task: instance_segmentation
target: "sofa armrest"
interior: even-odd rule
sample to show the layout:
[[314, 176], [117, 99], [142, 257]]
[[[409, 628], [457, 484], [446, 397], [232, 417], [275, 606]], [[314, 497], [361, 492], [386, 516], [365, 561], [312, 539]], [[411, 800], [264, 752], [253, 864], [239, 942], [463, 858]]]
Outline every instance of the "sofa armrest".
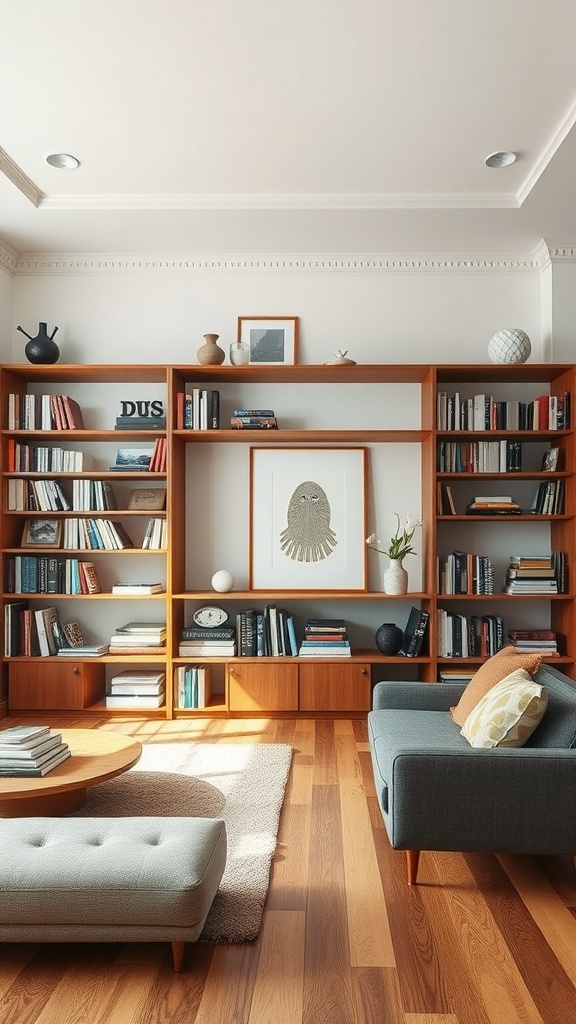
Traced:
[[418, 751], [398, 750], [393, 759], [389, 823], [392, 846], [403, 849], [425, 849], [574, 855], [576, 851], [576, 751], [525, 747], [517, 749]]
[[372, 710], [393, 709], [412, 710], [448, 711], [450, 707], [455, 706], [458, 702], [466, 684], [448, 683], [429, 683], [402, 681], [384, 681], [376, 684], [373, 691]]

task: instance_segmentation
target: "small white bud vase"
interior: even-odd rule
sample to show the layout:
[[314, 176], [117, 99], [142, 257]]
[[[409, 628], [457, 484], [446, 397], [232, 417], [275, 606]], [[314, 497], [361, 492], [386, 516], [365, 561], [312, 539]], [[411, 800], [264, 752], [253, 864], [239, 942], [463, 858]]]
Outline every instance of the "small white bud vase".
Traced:
[[405, 595], [408, 591], [408, 572], [403, 566], [402, 559], [390, 559], [389, 567], [385, 570], [383, 575], [384, 593], [391, 595]]
[[489, 343], [488, 352], [491, 363], [525, 363], [529, 357], [531, 352], [531, 344], [529, 336], [522, 329], [505, 329], [496, 333]]

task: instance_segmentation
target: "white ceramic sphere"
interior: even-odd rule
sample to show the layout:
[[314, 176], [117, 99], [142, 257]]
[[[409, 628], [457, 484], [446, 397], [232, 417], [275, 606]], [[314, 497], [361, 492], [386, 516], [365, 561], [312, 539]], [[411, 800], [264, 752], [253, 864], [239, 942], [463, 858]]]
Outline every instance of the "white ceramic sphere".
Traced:
[[214, 590], [222, 593], [232, 591], [234, 584], [234, 578], [229, 571], [221, 569], [214, 573], [211, 580], [211, 584]]
[[495, 334], [489, 343], [488, 352], [490, 360], [494, 363], [522, 363], [526, 362], [531, 352], [531, 344], [529, 336], [522, 329], [503, 329]]

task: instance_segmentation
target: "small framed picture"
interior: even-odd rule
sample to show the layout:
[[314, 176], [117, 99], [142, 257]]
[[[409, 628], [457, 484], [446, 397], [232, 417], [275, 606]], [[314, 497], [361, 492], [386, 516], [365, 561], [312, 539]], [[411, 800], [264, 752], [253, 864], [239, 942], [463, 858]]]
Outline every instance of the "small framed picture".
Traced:
[[33, 547], [51, 547], [56, 548], [60, 546], [61, 532], [62, 522], [58, 519], [35, 518], [26, 520], [22, 538], [22, 546]]
[[238, 341], [249, 346], [249, 365], [287, 365], [296, 364], [298, 360], [298, 349], [299, 317], [270, 316], [268, 317], [238, 317]]
[[551, 448], [544, 453], [542, 461], [542, 471], [549, 471], [547, 472], [556, 471], [559, 467], [559, 462], [560, 448]]

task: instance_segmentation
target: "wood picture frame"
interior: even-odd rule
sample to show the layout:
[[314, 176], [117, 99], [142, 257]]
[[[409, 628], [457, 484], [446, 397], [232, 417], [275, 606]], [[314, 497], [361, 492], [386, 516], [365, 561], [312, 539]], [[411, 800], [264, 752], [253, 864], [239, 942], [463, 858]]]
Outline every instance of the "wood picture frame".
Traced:
[[249, 590], [366, 592], [367, 588], [366, 509], [366, 483], [367, 449], [359, 447], [307, 448], [303, 447], [280, 448], [268, 446], [250, 448], [250, 517]]
[[58, 519], [36, 517], [25, 520], [22, 538], [22, 547], [44, 547], [59, 548], [61, 539], [62, 521]]
[[299, 317], [273, 316], [238, 316], [237, 341], [247, 345], [249, 352], [249, 364], [266, 366], [293, 365], [298, 363]]

